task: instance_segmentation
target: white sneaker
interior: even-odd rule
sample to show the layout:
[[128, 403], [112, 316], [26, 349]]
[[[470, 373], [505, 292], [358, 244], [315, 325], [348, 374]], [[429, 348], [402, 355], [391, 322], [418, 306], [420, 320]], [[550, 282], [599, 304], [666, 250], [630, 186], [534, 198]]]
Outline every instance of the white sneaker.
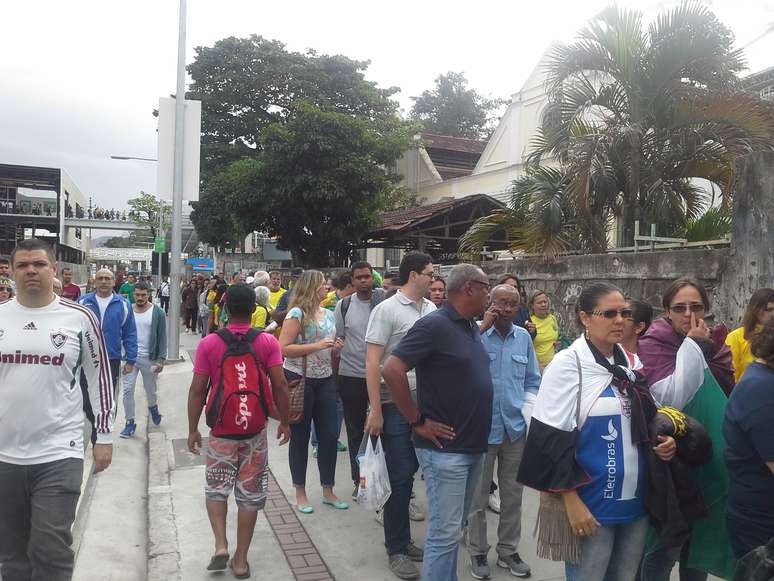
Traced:
[[410, 520], [417, 522], [425, 520], [425, 515], [413, 500], [411, 500], [409, 506], [409, 516]]
[[488, 507], [494, 512], [498, 514], [501, 512], [501, 506], [499, 492], [499, 488], [489, 495]]

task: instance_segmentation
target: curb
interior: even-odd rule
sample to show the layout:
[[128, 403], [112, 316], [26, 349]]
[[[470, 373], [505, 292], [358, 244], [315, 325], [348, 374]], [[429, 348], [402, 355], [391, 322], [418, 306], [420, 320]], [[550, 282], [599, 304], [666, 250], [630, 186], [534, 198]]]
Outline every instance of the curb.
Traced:
[[148, 502], [147, 506], [148, 526], [148, 548], [147, 581], [181, 581], [180, 559], [170, 483], [170, 467], [168, 457], [166, 436], [165, 432], [149, 432], [148, 437]]

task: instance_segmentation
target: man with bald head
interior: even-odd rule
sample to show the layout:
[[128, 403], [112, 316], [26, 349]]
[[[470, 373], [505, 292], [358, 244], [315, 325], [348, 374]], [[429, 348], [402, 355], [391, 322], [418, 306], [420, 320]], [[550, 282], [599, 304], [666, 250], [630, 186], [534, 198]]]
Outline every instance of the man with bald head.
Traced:
[[[135, 320], [132, 308], [128, 300], [114, 292], [115, 277], [109, 269], [103, 268], [96, 273], [95, 280], [96, 291], [83, 295], [78, 302], [91, 310], [100, 322], [101, 330], [106, 345], [115, 397], [120, 374], [122, 357], [125, 357], [124, 374], [131, 373], [137, 358], [137, 336]], [[93, 422], [93, 413], [87, 404], [84, 410], [89, 420]], [[96, 436], [96, 432], [92, 432], [92, 442]]]
[[510, 570], [511, 575], [526, 577], [530, 575], [530, 567], [521, 560], [518, 551], [521, 523], [522, 486], [516, 480], [524, 446], [526, 426], [522, 411], [525, 401], [536, 397], [540, 381], [539, 367], [529, 332], [513, 322], [519, 313], [520, 297], [518, 290], [511, 285], [503, 284], [492, 289], [491, 300], [480, 329], [482, 343], [489, 357], [493, 389], [492, 421], [480, 484], [475, 495], [468, 523], [468, 548], [471, 558], [470, 565], [472, 577], [479, 579], [488, 578], [491, 574], [487, 558], [488, 553], [486, 512], [496, 459], [501, 503], [501, 511], [498, 527], [497, 566]]

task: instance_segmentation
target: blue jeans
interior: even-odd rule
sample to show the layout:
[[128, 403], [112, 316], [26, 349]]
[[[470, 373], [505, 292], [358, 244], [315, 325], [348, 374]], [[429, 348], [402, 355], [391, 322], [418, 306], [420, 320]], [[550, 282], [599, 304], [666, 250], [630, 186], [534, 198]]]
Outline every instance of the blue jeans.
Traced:
[[680, 581], [706, 581], [708, 575], [706, 572], [694, 569], [690, 569], [685, 566], [687, 562], [690, 542], [686, 542], [682, 547], [670, 548], [666, 548], [662, 547], [653, 552], [648, 554], [643, 558], [639, 577], [640, 581], [669, 581], [674, 564], [680, 560], [679, 573]]
[[[319, 440], [317, 460], [321, 486], [332, 487], [335, 482], [335, 473], [337, 454], [336, 444], [338, 435], [336, 431], [336, 409], [337, 389], [333, 376], [319, 379], [307, 378], [305, 385], [304, 416], [301, 422], [291, 425], [291, 440], [289, 446], [289, 463], [294, 487], [305, 487], [311, 425], [312, 419], [316, 422]], [[285, 375], [288, 380], [296, 379], [300, 376], [285, 369]]]
[[[341, 399], [337, 396], [336, 404], [337, 426], [337, 442], [340, 435], [343, 418], [343, 405]], [[314, 421], [312, 421], [311, 430], [311, 444], [313, 448], [317, 448], [318, 444], [317, 435], [315, 426]]]
[[419, 467], [411, 437], [413, 432], [409, 423], [394, 404], [385, 404], [381, 406], [384, 421], [383, 432], [381, 436], [392, 492], [383, 509], [385, 546], [388, 556], [404, 552], [411, 541], [409, 510], [410, 499], [413, 488], [413, 477]]
[[459, 544], [476, 489], [481, 478], [484, 454], [465, 454], [447, 453], [432, 449], [420, 448], [416, 450], [426, 483], [429, 518], [422, 571], [422, 580], [427, 581], [457, 581], [457, 561]]
[[649, 518], [645, 516], [634, 522], [622, 524], [602, 525], [594, 535], [581, 539], [581, 561], [577, 565], [568, 567], [568, 573], [573, 572], [572, 579], [576, 581], [634, 581], [637, 575], [639, 565], [644, 549], [646, 537], [649, 525]]

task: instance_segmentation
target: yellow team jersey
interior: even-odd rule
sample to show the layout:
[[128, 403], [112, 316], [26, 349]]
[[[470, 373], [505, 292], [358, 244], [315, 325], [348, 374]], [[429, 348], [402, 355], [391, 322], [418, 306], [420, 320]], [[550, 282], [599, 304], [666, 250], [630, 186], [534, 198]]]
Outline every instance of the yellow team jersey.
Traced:
[[536, 326], [537, 333], [533, 341], [536, 355], [542, 370], [552, 360], [555, 354], [555, 344], [559, 339], [560, 335], [558, 321], [554, 314], [549, 314], [544, 318], [540, 318], [533, 314], [531, 320]]
[[251, 319], [251, 326], [260, 329], [264, 329], [268, 325], [269, 321], [269, 312], [266, 308], [261, 305], [257, 305]]
[[287, 292], [285, 288], [281, 288], [276, 291], [272, 292], [270, 290], [269, 299], [269, 304], [272, 309], [276, 309], [278, 303], [282, 296]]
[[726, 338], [725, 343], [730, 348], [732, 356], [732, 362], [734, 369], [735, 382], [739, 382], [746, 369], [755, 359], [751, 351], [751, 342], [744, 337], [744, 328], [740, 327], [729, 333]]

